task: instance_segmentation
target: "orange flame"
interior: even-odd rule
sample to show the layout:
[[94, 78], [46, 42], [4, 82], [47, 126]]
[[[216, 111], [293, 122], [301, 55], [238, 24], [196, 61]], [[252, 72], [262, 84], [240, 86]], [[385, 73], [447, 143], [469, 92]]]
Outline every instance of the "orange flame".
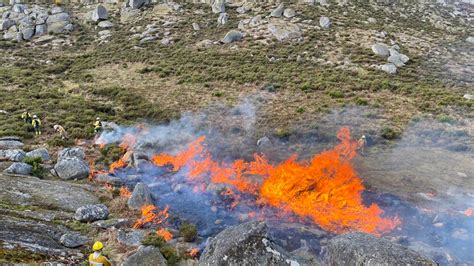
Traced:
[[167, 230], [163, 228], [159, 229], [156, 233], [158, 236], [162, 237], [165, 241], [169, 241], [173, 239], [173, 237], [172, 233]]
[[141, 208], [142, 217], [135, 222], [133, 226], [133, 228], [137, 229], [142, 227], [146, 224], [150, 223], [159, 224], [163, 223], [169, 216], [168, 211], [169, 207], [167, 205], [164, 210], [160, 211], [158, 211], [157, 207], [153, 205], [146, 205], [142, 207]]
[[114, 173], [116, 169], [124, 168], [128, 165], [127, 164], [123, 159], [119, 159], [118, 161], [112, 163], [109, 167], [109, 171], [110, 173]]
[[199, 249], [197, 248], [192, 248], [192, 249], [188, 251], [189, 256], [192, 258], [197, 257], [199, 253]]
[[[254, 161], [248, 162], [237, 160], [230, 164], [225, 164], [213, 161], [211, 157], [205, 150], [203, 144], [206, 137], [202, 136], [190, 144], [188, 149], [176, 155], [162, 154], [154, 156], [152, 160], [157, 166], [171, 165], [176, 172], [185, 166], [189, 167], [188, 177], [192, 181], [203, 181], [206, 176], [210, 177], [211, 182], [231, 185], [241, 192], [253, 194], [258, 197], [258, 202], [277, 208], [286, 213], [294, 213], [301, 217], [308, 217], [322, 228], [328, 231], [339, 233], [351, 231], [360, 231], [377, 235], [394, 229], [401, 221], [397, 218], [392, 219], [380, 217], [384, 213], [375, 203], [367, 207], [363, 204], [361, 194], [365, 188], [362, 181], [357, 175], [350, 162], [356, 156], [357, 142], [350, 139], [350, 130], [342, 127], [337, 136], [341, 143], [332, 149], [322, 152], [306, 162], [296, 162], [296, 155], [291, 156], [287, 161], [277, 165], [271, 165], [264, 156], [254, 155]], [[263, 177], [263, 184], [258, 184], [247, 177], [257, 175]]]
[[126, 133], [123, 137], [121, 142], [119, 145], [119, 146], [123, 151], [127, 150], [131, 147], [132, 147], [136, 144], [137, 140], [136, 136], [130, 133]]
[[470, 208], [468, 209], [467, 209], [463, 212], [466, 216], [470, 216], [469, 217], [474, 215], [474, 210]]
[[131, 197], [131, 193], [127, 187], [122, 186], [120, 189], [120, 196], [125, 198], [129, 198]]

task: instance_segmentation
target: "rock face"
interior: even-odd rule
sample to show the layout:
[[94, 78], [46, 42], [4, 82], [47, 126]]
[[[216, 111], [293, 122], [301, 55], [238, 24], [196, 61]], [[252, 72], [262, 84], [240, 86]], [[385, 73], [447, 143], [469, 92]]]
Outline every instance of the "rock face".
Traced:
[[89, 240], [88, 238], [84, 236], [77, 233], [65, 233], [67, 234], [63, 234], [60, 239], [60, 243], [66, 247], [73, 248], [79, 247], [85, 245]]
[[232, 30], [228, 32], [223, 39], [222, 42], [226, 44], [234, 42], [239, 41], [241, 40], [243, 36], [241, 32], [234, 30]]
[[5, 137], [0, 139], [0, 149], [18, 149], [23, 147], [24, 145], [20, 140], [19, 138], [13, 137]]
[[58, 181], [45, 180], [41, 180], [35, 177], [25, 177], [7, 176], [0, 174], [0, 198], [0, 202], [14, 202], [19, 205], [34, 205], [51, 209], [60, 209], [74, 212], [78, 208], [84, 205], [91, 204], [96, 204], [99, 202], [97, 197], [90, 191], [88, 186]]
[[386, 44], [382, 43], [377, 43], [373, 45], [372, 46], [371, 48], [374, 53], [375, 54], [381, 56], [389, 56], [390, 52], [389, 53], [389, 48]]
[[124, 266], [145, 265], [168, 266], [167, 261], [160, 252], [159, 248], [151, 246], [140, 246], [136, 252], [131, 255], [123, 261], [121, 265]]
[[328, 248], [329, 265], [375, 265], [437, 265], [436, 263], [405, 247], [393, 243], [388, 240], [361, 233], [350, 233], [333, 238], [329, 243]]
[[109, 214], [108, 207], [103, 204], [98, 204], [96, 205], [89, 205], [83, 206], [79, 208], [76, 210], [74, 218], [79, 221], [84, 222], [91, 222], [99, 220], [106, 220]]
[[262, 222], [251, 222], [227, 228], [214, 237], [204, 251], [200, 258], [199, 265], [289, 265], [300, 265], [297, 261], [291, 258], [282, 248], [278, 246], [269, 239], [267, 231], [267, 225]]
[[43, 148], [38, 148], [40, 149], [36, 149], [27, 153], [26, 152], [26, 157], [29, 158], [33, 158], [37, 157], [41, 158], [43, 162], [52, 160], [47, 149]]
[[99, 6], [98, 4], [92, 12], [91, 17], [91, 19], [92, 21], [97, 22], [100, 20], [106, 20], [108, 17], [108, 13], [107, 9], [103, 6], [99, 4]]
[[32, 166], [28, 164], [19, 162], [15, 162], [17, 163], [13, 163], [11, 166], [4, 170], [5, 173], [12, 174], [27, 175], [31, 174], [32, 170]]
[[153, 204], [153, 200], [152, 197], [151, 192], [147, 185], [143, 183], [138, 183], [135, 187], [133, 191], [131, 196], [128, 201], [127, 204], [130, 209], [139, 209], [143, 206], [146, 205]]
[[319, 21], [319, 23], [321, 27], [326, 29], [330, 27], [331, 26], [331, 22], [329, 18], [325, 16], [322, 16]]
[[295, 24], [287, 22], [275, 21], [269, 24], [268, 25], [268, 31], [280, 41], [282, 41], [300, 38], [302, 37], [302, 34], [300, 28]]

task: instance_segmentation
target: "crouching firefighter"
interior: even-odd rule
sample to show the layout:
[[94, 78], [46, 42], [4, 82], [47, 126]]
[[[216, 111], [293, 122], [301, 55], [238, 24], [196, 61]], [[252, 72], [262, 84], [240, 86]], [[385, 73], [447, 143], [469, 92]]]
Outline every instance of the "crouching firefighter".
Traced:
[[93, 248], [94, 253], [90, 254], [89, 259], [89, 264], [92, 266], [111, 266], [111, 262], [109, 260], [106, 256], [102, 255], [103, 243], [98, 241], [94, 243]]
[[100, 117], [97, 117], [95, 122], [94, 125], [94, 131], [96, 134], [101, 132], [102, 130], [102, 123]]

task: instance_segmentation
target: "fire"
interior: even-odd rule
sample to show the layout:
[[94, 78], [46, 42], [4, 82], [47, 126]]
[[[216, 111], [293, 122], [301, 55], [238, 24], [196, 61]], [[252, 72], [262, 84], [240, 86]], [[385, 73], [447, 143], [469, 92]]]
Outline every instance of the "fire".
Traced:
[[197, 248], [192, 248], [192, 249], [188, 251], [189, 256], [192, 258], [193, 258], [197, 257], [199, 253], [199, 249]]
[[119, 145], [120, 148], [124, 151], [128, 150], [131, 146], [132, 147], [136, 144], [137, 140], [136, 136], [130, 133], [126, 133], [123, 137], [121, 142]]
[[125, 198], [129, 198], [131, 197], [131, 193], [127, 187], [123, 187], [123, 186], [119, 189], [120, 193], [120, 196]]
[[466, 216], [470, 216], [469, 217], [474, 215], [474, 210], [470, 208], [468, 209], [467, 209], [463, 212]]
[[[342, 233], [350, 231], [360, 231], [377, 235], [394, 229], [401, 221], [397, 218], [391, 219], [382, 217], [383, 211], [375, 204], [364, 206], [361, 195], [365, 187], [351, 164], [351, 160], [356, 156], [357, 142], [350, 139], [350, 132], [348, 128], [342, 128], [338, 133], [339, 144], [332, 149], [323, 152], [315, 156], [309, 161], [297, 162], [297, 156], [293, 155], [284, 162], [277, 165], [270, 164], [264, 156], [254, 155], [254, 160], [250, 162], [237, 160], [229, 164], [221, 163], [214, 161], [204, 148], [204, 136], [200, 137], [189, 145], [188, 149], [176, 155], [162, 154], [154, 156], [152, 161], [158, 166], [172, 165], [174, 171], [178, 171], [186, 166], [188, 171], [188, 178], [194, 182], [206, 182], [205, 178], [209, 176], [210, 182], [230, 185], [240, 192], [256, 195], [259, 203], [274, 207], [288, 214], [293, 213], [302, 218], [307, 217], [324, 229], [336, 233]], [[259, 184], [248, 177], [257, 175], [263, 177], [263, 182]]]
[[133, 228], [137, 229], [142, 227], [146, 224], [150, 223], [159, 224], [163, 223], [169, 216], [168, 211], [169, 207], [167, 205], [164, 210], [160, 211], [159, 211], [157, 207], [153, 205], [146, 205], [142, 207], [141, 208], [142, 217], [135, 222], [133, 226]]
[[110, 173], [114, 173], [116, 169], [124, 168], [128, 165], [127, 164], [122, 158], [117, 161], [112, 163], [109, 167], [109, 171]]
[[163, 228], [159, 229], [156, 233], [158, 236], [162, 237], [165, 241], [169, 241], [173, 239], [173, 237], [172, 233], [167, 230]]

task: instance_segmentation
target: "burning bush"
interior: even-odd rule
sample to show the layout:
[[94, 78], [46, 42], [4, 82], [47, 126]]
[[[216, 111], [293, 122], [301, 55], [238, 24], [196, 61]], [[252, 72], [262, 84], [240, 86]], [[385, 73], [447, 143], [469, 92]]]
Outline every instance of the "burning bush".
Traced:
[[179, 230], [180, 234], [184, 239], [186, 242], [190, 242], [194, 241], [197, 235], [197, 229], [195, 225], [188, 223], [186, 223], [181, 225]]

